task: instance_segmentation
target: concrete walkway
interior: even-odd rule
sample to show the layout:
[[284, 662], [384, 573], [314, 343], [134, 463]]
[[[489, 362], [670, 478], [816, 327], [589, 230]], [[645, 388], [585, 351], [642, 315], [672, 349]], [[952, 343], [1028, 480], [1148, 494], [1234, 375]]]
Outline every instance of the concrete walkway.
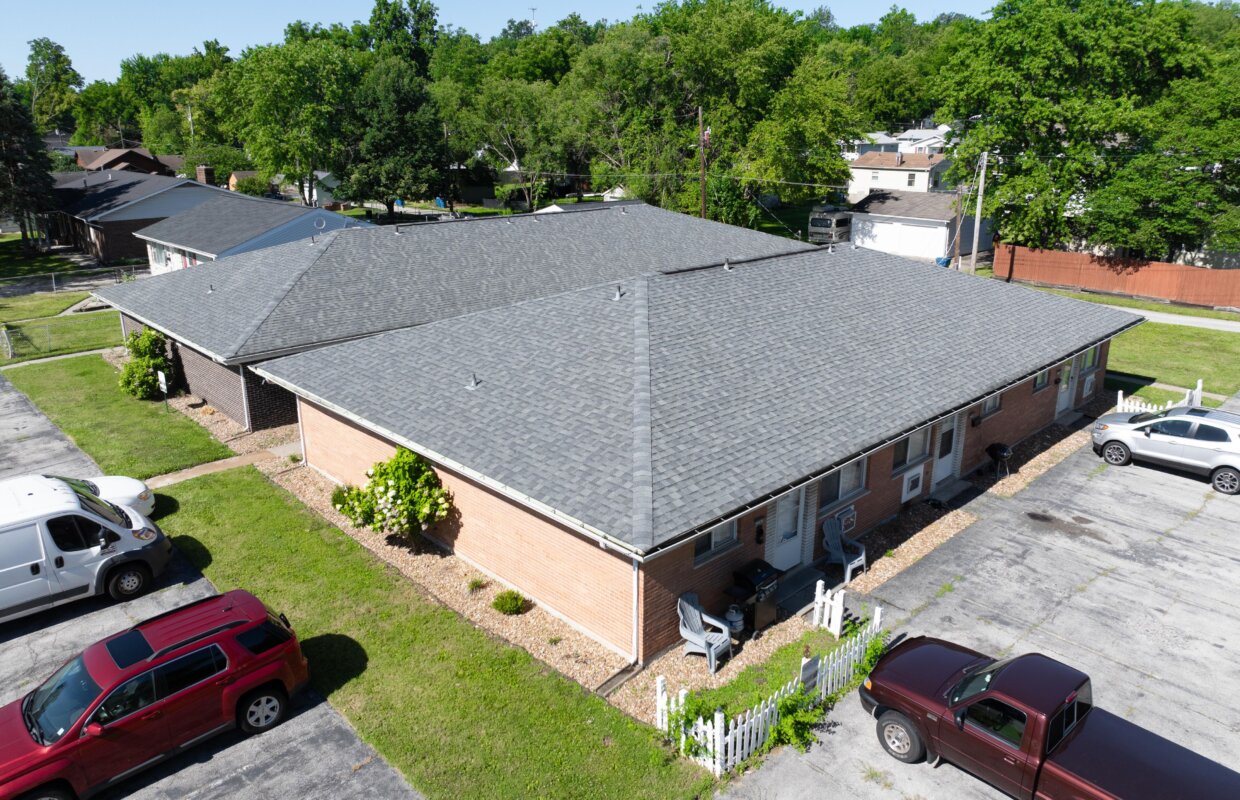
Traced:
[[21, 393], [4, 377], [0, 375], [0, 479], [30, 474], [58, 474], [81, 477], [102, 475], [101, 469]]
[[1225, 411], [1240, 414], [1240, 391], [1238, 393], [1224, 402], [1220, 408]]
[[1141, 316], [1152, 322], [1211, 329], [1227, 332], [1240, 333], [1240, 321], [1229, 320], [1145, 310], [1141, 309], [1103, 304], [1115, 310], [1127, 312]]
[[200, 476], [219, 472], [276, 458], [276, 454], [269, 449], [231, 457], [198, 465], [175, 472], [149, 478], [145, 482], [149, 488], [154, 489], [164, 488]]
[[36, 364], [73, 358], [89, 355], [105, 353], [114, 348], [110, 348], [95, 349], [24, 361], [6, 365], [0, 366], [0, 370], [8, 370]]

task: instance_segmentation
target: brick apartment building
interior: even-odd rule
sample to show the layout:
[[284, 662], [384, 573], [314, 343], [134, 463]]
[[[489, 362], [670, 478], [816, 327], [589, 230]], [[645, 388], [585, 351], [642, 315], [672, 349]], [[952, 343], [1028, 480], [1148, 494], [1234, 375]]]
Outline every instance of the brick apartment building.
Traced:
[[404, 446], [429, 458], [452, 496], [456, 514], [428, 533], [484, 572], [516, 588], [609, 648], [641, 663], [678, 642], [676, 597], [694, 590], [713, 613], [723, 612], [734, 569], [759, 556], [789, 574], [822, 559], [822, 522], [837, 516], [852, 536], [866, 531], [946, 482], [983, 466], [987, 444], [1018, 442], [1101, 390], [1110, 338], [1141, 321], [1131, 314], [863, 250], [830, 253], [815, 248], [743, 260], [667, 259], [656, 269], [267, 361], [254, 371], [296, 395], [306, 462], [339, 482], [364, 483], [366, 469]]

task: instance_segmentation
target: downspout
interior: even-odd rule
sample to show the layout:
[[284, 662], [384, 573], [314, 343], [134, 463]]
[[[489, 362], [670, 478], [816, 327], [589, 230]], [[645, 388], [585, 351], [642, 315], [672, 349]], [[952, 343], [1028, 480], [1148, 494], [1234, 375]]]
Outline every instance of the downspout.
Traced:
[[639, 619], [640, 615], [639, 596], [639, 573], [640, 565], [638, 559], [632, 558], [632, 590], [633, 594], [631, 652], [630, 664], [639, 664]]
[[[802, 485], [799, 491], [798, 514], [797, 518], [798, 532], [803, 535], [804, 534], [805, 512], [805, 505], [808, 485]], [[809, 547], [810, 557], [809, 562], [813, 562], [814, 545], [813, 547], [816, 524], [816, 519], [814, 524], [809, 525]], [[803, 549], [804, 554], [804, 545], [802, 545]]]

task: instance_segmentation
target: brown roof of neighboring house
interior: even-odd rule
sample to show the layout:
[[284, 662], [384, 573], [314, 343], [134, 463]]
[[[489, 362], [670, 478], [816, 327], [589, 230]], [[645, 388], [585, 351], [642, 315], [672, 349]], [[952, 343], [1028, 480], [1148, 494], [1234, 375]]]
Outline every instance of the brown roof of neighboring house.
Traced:
[[957, 197], [954, 192], [899, 192], [880, 190], [872, 193], [854, 205], [854, 212], [872, 215], [944, 221], [955, 219], [956, 213], [954, 206]]
[[105, 150], [97, 155], [91, 162], [85, 165], [84, 169], [91, 171], [105, 169], [121, 169], [120, 164], [124, 164], [126, 168], [137, 170], [147, 168], [141, 165], [143, 159], [171, 170], [175, 171], [174, 163], [162, 159], [175, 157], [156, 157], [146, 148], [115, 148]]
[[162, 154], [154, 157], [156, 160], [173, 170], [175, 172], [180, 172], [184, 164], [185, 158], [183, 155], [171, 154]]
[[860, 155], [851, 163], [850, 167], [877, 169], [927, 170], [945, 161], [945, 157], [941, 154], [899, 153], [871, 151]]

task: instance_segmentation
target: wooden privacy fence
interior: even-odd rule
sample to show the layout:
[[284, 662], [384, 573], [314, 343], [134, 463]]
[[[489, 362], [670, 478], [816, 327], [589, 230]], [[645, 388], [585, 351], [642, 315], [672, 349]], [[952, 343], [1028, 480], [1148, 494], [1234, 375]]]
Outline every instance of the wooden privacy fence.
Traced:
[[1240, 307], [1240, 269], [1214, 269], [1151, 261], [1140, 261], [1103, 258], [1089, 253], [1034, 249], [997, 243], [994, 258], [994, 277], [1047, 285], [1158, 299], [1209, 307]]
[[1134, 396], [1125, 397], [1123, 390], [1118, 391], [1117, 398], [1116, 412], [1125, 413], [1158, 413], [1175, 407], [1186, 406], [1200, 406], [1202, 401], [1203, 381], [1198, 379], [1195, 389], [1187, 390], [1184, 398], [1161, 404], [1150, 403]]
[[[882, 607], [876, 609], [873, 618], [826, 656], [803, 659], [800, 674], [757, 705], [730, 720], [718, 708], [710, 720], [699, 717], [691, 722], [679, 719], [688, 699], [688, 691], [683, 689], [675, 696], [668, 694], [665, 676], [658, 676], [656, 684], [656, 726], [673, 740], [682, 754], [710, 770], [717, 777], [729, 772], [764, 746], [779, 718], [779, 701], [804, 687], [813, 694], [814, 704], [821, 704], [826, 698], [851, 687], [856, 680], [855, 666], [863, 662], [868, 645], [882, 633]], [[672, 725], [681, 722], [681, 731], [672, 731]]]

